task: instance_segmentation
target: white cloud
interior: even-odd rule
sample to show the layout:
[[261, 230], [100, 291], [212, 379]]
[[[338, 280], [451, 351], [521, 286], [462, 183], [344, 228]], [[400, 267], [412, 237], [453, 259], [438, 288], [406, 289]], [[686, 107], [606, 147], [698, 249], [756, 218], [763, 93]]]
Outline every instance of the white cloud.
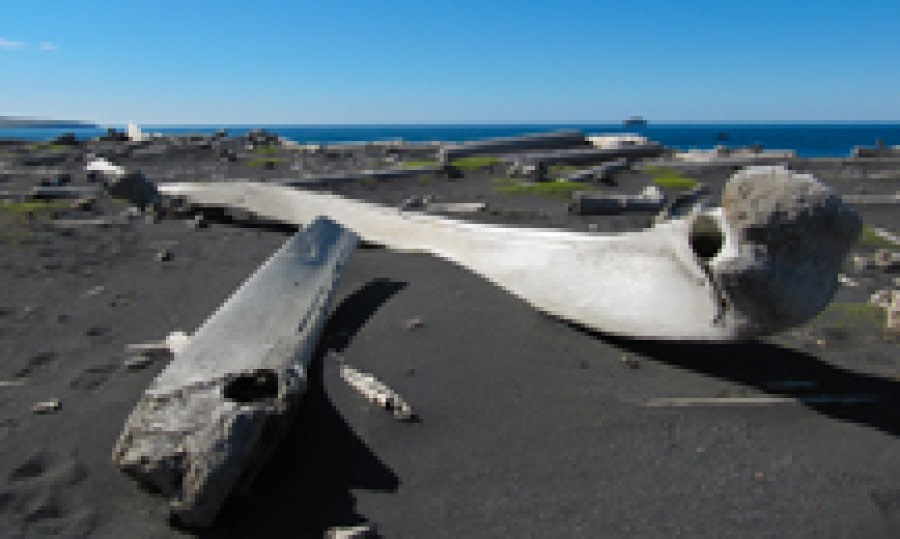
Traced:
[[0, 37], [0, 49], [11, 50], [15, 50], [22, 49], [26, 46], [23, 42], [8, 40], [4, 38]]
[[46, 51], [53, 52], [58, 50], [58, 47], [54, 43], [46, 41], [44, 41], [40, 43], [39, 48], [41, 51]]

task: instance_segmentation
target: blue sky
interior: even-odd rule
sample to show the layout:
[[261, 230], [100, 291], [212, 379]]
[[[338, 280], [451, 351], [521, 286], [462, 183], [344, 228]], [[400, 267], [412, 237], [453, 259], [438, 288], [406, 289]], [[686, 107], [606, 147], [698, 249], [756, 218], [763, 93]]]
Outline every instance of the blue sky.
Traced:
[[131, 120], [149, 124], [613, 122], [637, 113], [653, 121], [900, 121], [900, 3], [896, 1], [765, 0], [469, 1], [211, 1], [1, 0], [0, 5], [0, 114], [86, 120], [115, 125]]

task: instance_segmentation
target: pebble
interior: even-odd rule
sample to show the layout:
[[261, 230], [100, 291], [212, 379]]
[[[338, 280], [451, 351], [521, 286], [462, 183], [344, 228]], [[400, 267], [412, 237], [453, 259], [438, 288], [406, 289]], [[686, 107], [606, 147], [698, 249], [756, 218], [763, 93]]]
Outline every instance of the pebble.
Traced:
[[414, 317], [409, 319], [405, 322], [405, 326], [407, 330], [413, 330], [418, 329], [424, 326], [424, 321], [418, 317]]
[[631, 358], [626, 355], [623, 355], [619, 358], [622, 365], [631, 369], [640, 369], [640, 363], [635, 359]]
[[202, 214], [196, 214], [192, 219], [187, 222], [187, 226], [191, 228], [203, 228], [207, 227], [208, 223], [207, 222]]
[[61, 403], [59, 399], [52, 399], [47, 401], [39, 402], [32, 406], [31, 411], [36, 414], [46, 414], [58, 412], [61, 408]]
[[171, 261], [173, 257], [173, 253], [168, 249], [163, 249], [156, 254], [156, 259], [161, 262], [166, 262]]
[[83, 295], [84, 298], [86, 298], [94, 296], [104, 291], [106, 287], [102, 285], [98, 285], [85, 292]]
[[147, 354], [145, 355], [140, 355], [134, 356], [128, 359], [124, 363], [125, 367], [131, 370], [141, 370], [153, 363], [155, 355], [151, 354]]

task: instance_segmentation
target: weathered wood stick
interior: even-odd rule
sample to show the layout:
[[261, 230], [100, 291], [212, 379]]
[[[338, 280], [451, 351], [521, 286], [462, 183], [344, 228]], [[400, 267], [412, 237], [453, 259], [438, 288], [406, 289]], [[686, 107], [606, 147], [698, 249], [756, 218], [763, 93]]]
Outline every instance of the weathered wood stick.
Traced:
[[538, 149], [562, 149], [576, 147], [586, 147], [588, 142], [583, 133], [575, 129], [555, 132], [526, 135], [515, 137], [507, 137], [468, 142], [463, 144], [446, 146], [439, 151], [439, 160], [445, 165], [454, 159], [483, 154], [495, 154]]
[[606, 162], [617, 159], [642, 158], [655, 157], [663, 153], [665, 149], [661, 145], [653, 143], [645, 145], [627, 146], [616, 148], [591, 148], [565, 149], [543, 152], [532, 152], [506, 156], [507, 161], [522, 163], [535, 163], [540, 162], [546, 165], [583, 165]]
[[130, 416], [114, 449], [113, 461], [127, 473], [170, 498], [173, 514], [183, 523], [192, 526], [211, 525], [229, 492], [249, 480], [277, 443], [306, 388], [306, 370], [325, 322], [336, 284], [357, 241], [357, 236], [330, 220], [321, 217], [291, 239], [263, 265], [199, 328], [170, 364], [151, 384]]
[[610, 215], [634, 211], [646, 211], [657, 212], [665, 205], [665, 197], [655, 186], [651, 186], [640, 194], [636, 195], [613, 194], [587, 191], [578, 191], [574, 193], [568, 207], [569, 212], [578, 215]]

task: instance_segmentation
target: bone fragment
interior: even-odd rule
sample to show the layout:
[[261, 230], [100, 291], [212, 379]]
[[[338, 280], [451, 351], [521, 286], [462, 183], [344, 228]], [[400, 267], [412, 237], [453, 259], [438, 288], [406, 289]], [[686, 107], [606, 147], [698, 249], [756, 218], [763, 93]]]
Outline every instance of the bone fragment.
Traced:
[[413, 421], [416, 417], [411, 406], [397, 393], [371, 374], [362, 372], [342, 362], [340, 369], [340, 376], [353, 388], [360, 393], [367, 399], [388, 411], [397, 419], [403, 421]]
[[849, 203], [856, 204], [883, 204], [890, 205], [900, 203], [900, 192], [892, 194], [852, 194], [844, 196], [844, 200]]
[[879, 237], [887, 241], [892, 243], [897, 246], [900, 246], [900, 236], [898, 236], [885, 229], [876, 227], [872, 227], [872, 231]]
[[556, 230], [519, 228], [473, 223], [375, 205], [334, 195], [254, 183], [188, 183], [160, 185], [162, 194], [186, 198], [190, 203], [214, 207], [242, 207], [280, 222], [303, 225], [318, 215], [326, 215], [358, 233], [365, 241], [401, 251], [427, 252], [459, 264], [494, 283], [541, 310], [601, 332], [642, 338], [708, 340], [735, 340], [773, 333], [806, 321], [827, 305], [837, 287], [837, 276], [846, 254], [862, 230], [858, 214], [816, 178], [779, 167], [750, 167], [735, 174], [727, 183], [722, 208], [706, 209], [695, 215], [665, 221], [642, 231], [607, 235]]
[[321, 332], [336, 284], [356, 242], [356, 236], [328, 219], [317, 219], [309, 228], [295, 235], [248, 279], [179, 349], [179, 338], [170, 338], [166, 346], [175, 351], [175, 358], [151, 384], [128, 419], [113, 451], [113, 461], [125, 472], [169, 498], [173, 515], [188, 526], [210, 525], [231, 490], [247, 483], [274, 447], [291, 418], [306, 387], [306, 369]]
[[130, 352], [145, 355], [173, 355], [178, 353], [185, 347], [188, 342], [190, 337], [184, 332], [180, 331], [173, 331], [167, 336], [165, 340], [145, 343], [131, 344], [127, 345], [126, 349]]

